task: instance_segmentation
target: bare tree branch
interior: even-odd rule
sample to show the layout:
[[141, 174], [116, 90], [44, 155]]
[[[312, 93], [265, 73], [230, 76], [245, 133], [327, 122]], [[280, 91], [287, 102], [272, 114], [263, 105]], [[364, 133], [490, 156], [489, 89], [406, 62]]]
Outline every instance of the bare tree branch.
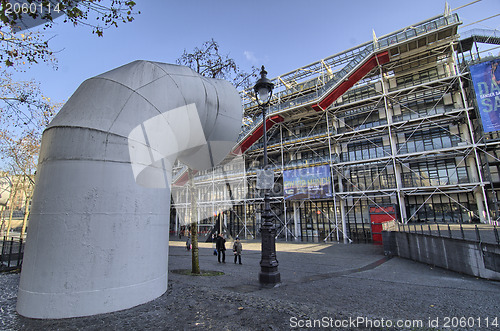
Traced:
[[235, 60], [229, 57], [229, 54], [222, 55], [219, 50], [219, 45], [213, 38], [211, 40], [204, 42], [201, 48], [196, 47], [190, 52], [185, 50], [179, 59], [176, 60], [177, 64], [184, 65], [189, 67], [198, 73], [206, 77], [224, 79], [232, 82], [236, 88], [247, 88], [251, 83], [251, 79], [256, 77], [257, 69], [253, 66], [250, 73], [243, 71], [236, 65]]

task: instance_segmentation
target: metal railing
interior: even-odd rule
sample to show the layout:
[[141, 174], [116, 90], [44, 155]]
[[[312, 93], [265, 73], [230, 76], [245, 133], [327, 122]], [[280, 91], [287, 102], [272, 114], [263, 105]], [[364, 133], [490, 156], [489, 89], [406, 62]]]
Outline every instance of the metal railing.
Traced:
[[349, 231], [349, 239], [353, 241], [351, 242], [358, 243], [373, 243], [372, 228], [370, 223], [360, 223], [352, 222], [354, 223], [349, 223], [348, 227]]
[[498, 228], [494, 225], [484, 224], [466, 224], [462, 223], [456, 224], [432, 223], [406, 224], [397, 223], [397, 227], [393, 228], [392, 231], [395, 231], [440, 237], [457, 239], [478, 242], [495, 244], [500, 245], [500, 240]]
[[477, 28], [473, 29], [460, 33], [460, 40], [462, 40], [476, 36], [495, 39], [500, 38], [500, 30], [485, 29], [481, 29]]
[[0, 271], [3, 272], [16, 270], [20, 270], [22, 263], [24, 251], [24, 242], [22, 238], [13, 237], [9, 238], [4, 236], [2, 243], [2, 248], [0, 258]]

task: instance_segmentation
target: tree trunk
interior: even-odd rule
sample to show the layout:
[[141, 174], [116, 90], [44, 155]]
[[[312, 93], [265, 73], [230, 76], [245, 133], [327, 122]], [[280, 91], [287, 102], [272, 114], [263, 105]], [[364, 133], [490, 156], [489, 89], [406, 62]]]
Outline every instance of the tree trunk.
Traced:
[[4, 231], [5, 222], [4, 211], [6, 208], [6, 206], [2, 205], [0, 211], [0, 217], [1, 221], [0, 228], [0, 236], [3, 235]]
[[13, 202], [11, 202], [9, 217], [8, 219], [6, 233], [6, 237], [8, 237], [9, 236], [11, 227], [12, 221], [13, 216], [14, 208]]
[[189, 177], [189, 181], [190, 185], [189, 186], [190, 193], [191, 199], [190, 197], [191, 209], [191, 227], [192, 257], [192, 274], [199, 274], [201, 273], [199, 265], [199, 258], [198, 237], [197, 220], [198, 216], [196, 191], [194, 185], [194, 173], [190, 168], [188, 171]]
[[17, 196], [18, 192], [17, 193], [19, 186], [19, 179], [18, 179], [12, 191], [12, 187], [11, 189], [11, 195], [9, 198], [10, 209], [8, 222], [7, 223], [6, 233], [5, 236], [7, 237], [9, 236], [12, 223], [13, 214], [14, 210], [14, 202]]
[[197, 227], [197, 223], [193, 222], [191, 227], [192, 231], [191, 230], [192, 236], [192, 273], [195, 274], [199, 274], [201, 273], [199, 265], [199, 255], [198, 240]]
[[27, 196], [25, 202], [25, 210], [22, 227], [20, 235], [20, 238], [24, 238], [24, 235], [26, 230], [28, 217], [29, 217], [29, 204], [30, 198], [31, 197]]

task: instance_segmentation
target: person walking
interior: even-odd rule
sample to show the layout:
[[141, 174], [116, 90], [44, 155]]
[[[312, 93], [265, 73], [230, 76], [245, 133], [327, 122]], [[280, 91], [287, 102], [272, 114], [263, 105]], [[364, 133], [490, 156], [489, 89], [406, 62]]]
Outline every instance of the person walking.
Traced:
[[242, 246], [242, 245], [238, 237], [236, 237], [235, 241], [233, 244], [234, 262], [236, 265], [237, 259], [239, 260], [239, 264], [242, 264], [241, 260]]
[[186, 249], [189, 251], [191, 248], [191, 239], [189, 235], [186, 241]]
[[221, 263], [221, 256], [222, 258], [222, 263], [225, 263], [225, 249], [226, 251], [225, 244], [226, 241], [223, 234], [221, 232], [218, 237], [216, 243], [216, 247], [218, 254], [218, 262]]

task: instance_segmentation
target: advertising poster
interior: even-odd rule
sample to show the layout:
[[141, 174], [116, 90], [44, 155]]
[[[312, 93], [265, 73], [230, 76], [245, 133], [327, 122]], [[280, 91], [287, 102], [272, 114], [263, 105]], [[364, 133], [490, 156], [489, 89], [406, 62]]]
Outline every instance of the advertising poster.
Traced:
[[478, 109], [481, 119], [484, 132], [500, 131], [500, 59], [494, 59], [496, 60], [486, 61], [469, 67], [477, 100]]
[[295, 200], [306, 199], [306, 198], [315, 199], [332, 198], [330, 168], [327, 164], [323, 166], [313, 167], [289, 170], [284, 171], [283, 175], [284, 195], [285, 199]]

